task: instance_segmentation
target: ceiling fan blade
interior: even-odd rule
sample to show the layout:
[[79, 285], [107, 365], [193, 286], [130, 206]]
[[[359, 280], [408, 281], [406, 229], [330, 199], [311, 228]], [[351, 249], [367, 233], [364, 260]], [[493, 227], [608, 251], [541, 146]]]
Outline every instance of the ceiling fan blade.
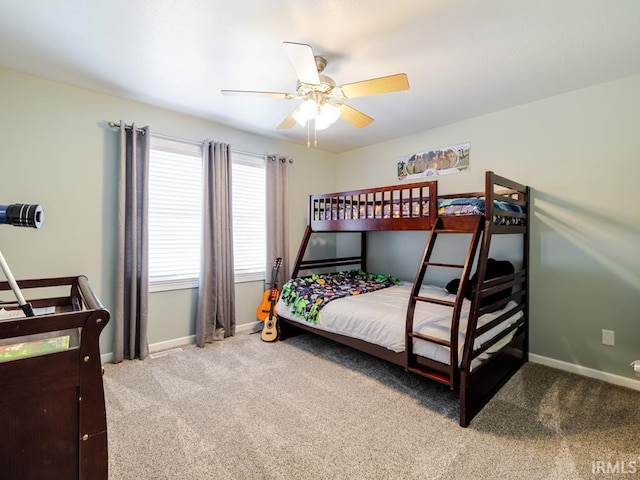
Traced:
[[234, 90], [221, 90], [221, 94], [228, 96], [259, 96], [272, 98], [285, 99], [290, 99], [297, 98], [296, 94], [277, 92], [252, 91]]
[[344, 85], [338, 87], [342, 92], [345, 98], [353, 98], [373, 95], [386, 93], [405, 90], [409, 89], [408, 79], [406, 74], [402, 73], [373, 79], [366, 80]]
[[340, 118], [350, 123], [358, 128], [362, 128], [368, 125], [374, 121], [374, 119], [345, 104], [335, 104], [339, 106], [341, 111]]
[[277, 128], [280, 129], [287, 129], [291, 128], [296, 125], [296, 121], [293, 115], [299, 109], [297, 108], [280, 123]]
[[320, 80], [312, 48], [308, 45], [304, 44], [288, 42], [282, 42], [288, 57], [296, 72], [297, 76], [301, 83], [312, 85], [320, 85]]

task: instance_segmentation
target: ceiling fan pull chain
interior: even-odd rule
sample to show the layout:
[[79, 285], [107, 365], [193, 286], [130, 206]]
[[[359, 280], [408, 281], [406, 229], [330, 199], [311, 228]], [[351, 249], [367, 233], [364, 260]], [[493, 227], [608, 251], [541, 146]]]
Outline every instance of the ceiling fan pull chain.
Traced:
[[317, 148], [317, 129], [315, 127], [315, 119], [314, 121], [314, 148]]
[[307, 124], [307, 148], [310, 148], [310, 122], [308, 119]]

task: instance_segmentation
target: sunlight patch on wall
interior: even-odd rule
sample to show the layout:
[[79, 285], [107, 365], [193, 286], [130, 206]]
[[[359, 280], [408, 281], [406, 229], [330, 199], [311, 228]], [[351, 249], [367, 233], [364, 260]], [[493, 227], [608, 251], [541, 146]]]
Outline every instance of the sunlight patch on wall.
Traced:
[[[634, 290], [640, 292], [640, 256], [637, 251], [637, 247], [640, 243], [640, 231], [631, 225], [616, 219], [614, 215], [604, 215], [562, 198], [544, 193], [536, 192], [534, 217], [545, 225], [551, 230], [561, 235], [569, 242], [582, 252], [595, 260], [605, 268], [626, 283], [632, 286]], [[555, 255], [549, 251], [551, 256], [560, 262], [563, 262], [563, 251]], [[565, 259], [571, 263], [571, 259]]]

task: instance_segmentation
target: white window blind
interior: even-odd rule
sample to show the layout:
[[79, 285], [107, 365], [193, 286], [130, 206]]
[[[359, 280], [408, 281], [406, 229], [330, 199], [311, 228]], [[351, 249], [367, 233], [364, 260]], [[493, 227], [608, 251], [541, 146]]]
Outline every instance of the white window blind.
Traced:
[[232, 151], [233, 166], [232, 179], [233, 230], [235, 278], [236, 282], [261, 280], [265, 278], [266, 240], [266, 198], [265, 157], [261, 155], [256, 155]]
[[149, 278], [151, 291], [192, 287], [197, 286], [200, 266], [200, 237], [202, 213], [202, 145], [163, 139], [152, 136], [150, 142], [149, 187]]

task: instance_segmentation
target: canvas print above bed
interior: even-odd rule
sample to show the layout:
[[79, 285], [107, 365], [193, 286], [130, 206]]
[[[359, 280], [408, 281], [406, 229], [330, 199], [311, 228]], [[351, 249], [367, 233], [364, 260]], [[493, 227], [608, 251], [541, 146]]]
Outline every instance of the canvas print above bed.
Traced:
[[470, 143], [464, 143], [440, 148], [433, 150], [415, 153], [398, 157], [396, 160], [398, 180], [413, 180], [426, 177], [464, 172], [470, 168]]

